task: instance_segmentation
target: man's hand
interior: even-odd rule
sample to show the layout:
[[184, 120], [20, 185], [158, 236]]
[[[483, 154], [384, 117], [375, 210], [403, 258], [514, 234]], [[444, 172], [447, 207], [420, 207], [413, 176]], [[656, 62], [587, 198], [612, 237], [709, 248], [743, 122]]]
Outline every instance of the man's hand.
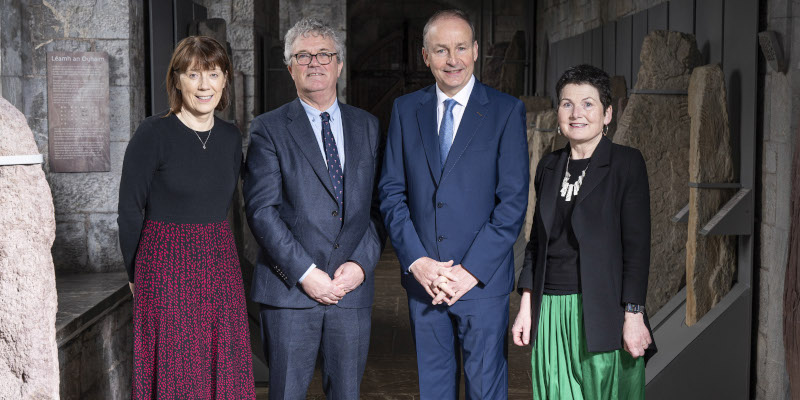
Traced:
[[362, 268], [355, 262], [348, 261], [339, 266], [334, 273], [333, 283], [346, 293], [348, 293], [356, 289], [365, 279], [365, 274]]
[[[440, 291], [434, 298], [433, 303], [435, 305], [439, 304], [443, 301], [451, 306], [476, 285], [479, 281], [468, 271], [460, 264], [448, 269], [441, 270], [441, 275], [448, 278], [447, 282], [440, 280], [436, 283]], [[455, 279], [451, 278], [452, 275]]]
[[322, 304], [330, 305], [335, 304], [345, 295], [345, 292], [331, 280], [327, 273], [315, 267], [303, 280], [301, 284], [302, 289], [312, 298]]
[[530, 340], [531, 320], [531, 293], [529, 289], [524, 289], [520, 302], [520, 307], [511, 330], [514, 344], [518, 346], [524, 346], [529, 344]]
[[643, 313], [635, 313], [625, 312], [623, 328], [623, 348], [635, 359], [645, 354], [645, 349], [647, 349], [652, 342], [650, 334], [644, 322]]
[[452, 260], [445, 262], [438, 262], [428, 257], [422, 257], [414, 262], [409, 268], [409, 270], [426, 291], [434, 299], [438, 294], [433, 292], [432, 283], [441, 276], [451, 280], [457, 280], [458, 278], [449, 272], [453, 262]]
[[133, 296], [135, 297], [135, 284], [131, 282], [129, 282], [129, 287]]

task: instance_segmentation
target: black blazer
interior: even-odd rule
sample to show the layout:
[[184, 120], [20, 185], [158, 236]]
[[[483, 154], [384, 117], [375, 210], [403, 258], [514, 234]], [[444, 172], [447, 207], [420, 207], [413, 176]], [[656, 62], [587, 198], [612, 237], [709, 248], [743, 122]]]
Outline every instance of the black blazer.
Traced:
[[[622, 333], [625, 303], [645, 304], [650, 260], [650, 227], [649, 186], [645, 162], [639, 150], [613, 143], [604, 136], [594, 151], [574, 207], [571, 223], [579, 245], [579, 269], [581, 277], [585, 332], [589, 352], [609, 351], [622, 348]], [[532, 293], [532, 309], [531, 344], [535, 341], [543, 293], [549, 234], [554, 219], [557, 198], [570, 149], [568, 145], [564, 148], [546, 155], [538, 164], [534, 181], [537, 199], [529, 243], [526, 247], [524, 264], [518, 283], [519, 290], [530, 289]], [[648, 357], [656, 352], [654, 343], [648, 350]], [[646, 313], [645, 322], [649, 328]]]

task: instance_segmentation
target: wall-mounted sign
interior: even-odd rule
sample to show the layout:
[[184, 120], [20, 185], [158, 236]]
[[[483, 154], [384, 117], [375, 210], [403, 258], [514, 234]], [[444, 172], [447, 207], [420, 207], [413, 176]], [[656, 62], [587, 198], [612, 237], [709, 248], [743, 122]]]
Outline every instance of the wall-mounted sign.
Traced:
[[47, 83], [49, 150], [49, 168], [51, 172], [105, 172], [110, 170], [109, 141], [110, 130], [109, 113], [109, 78], [108, 55], [104, 52], [47, 52]]

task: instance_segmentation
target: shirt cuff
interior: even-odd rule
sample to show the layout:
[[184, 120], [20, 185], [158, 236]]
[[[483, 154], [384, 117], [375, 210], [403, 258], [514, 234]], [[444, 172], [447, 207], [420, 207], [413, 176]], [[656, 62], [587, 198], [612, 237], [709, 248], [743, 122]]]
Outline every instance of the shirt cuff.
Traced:
[[303, 275], [298, 279], [298, 283], [302, 283], [305, 277], [315, 268], [316, 268], [316, 265], [312, 263], [311, 265]]
[[411, 270], [413, 266], [417, 264], [422, 258], [424, 258], [425, 257], [421, 257], [412, 262], [406, 270], [407, 272], [412, 273], [414, 273]]

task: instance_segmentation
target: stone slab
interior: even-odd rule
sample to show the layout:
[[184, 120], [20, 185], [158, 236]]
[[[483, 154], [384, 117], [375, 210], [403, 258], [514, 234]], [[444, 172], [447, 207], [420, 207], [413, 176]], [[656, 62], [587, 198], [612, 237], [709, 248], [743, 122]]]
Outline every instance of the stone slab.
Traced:
[[530, 178], [529, 186], [528, 205], [523, 229], [526, 241], [530, 241], [530, 232], [532, 224], [536, 201], [534, 180], [537, 166], [543, 156], [554, 150], [555, 139], [557, 135], [556, 131], [557, 125], [557, 112], [553, 109], [548, 110], [537, 114], [533, 124], [529, 124], [528, 130], [529, 134], [529, 153], [531, 153], [529, 168]]
[[[725, 235], [701, 236], [699, 231], [735, 193], [735, 190], [721, 190], [690, 188], [686, 268], [686, 325], [693, 325], [727, 294], [732, 285], [736, 269], [736, 249], [735, 236]], [[735, 181], [726, 98], [725, 77], [719, 65], [708, 65], [695, 68], [691, 76], [688, 98], [688, 110], [691, 118], [689, 172], [689, 181], [700, 183], [729, 183]]]
[[[57, 349], [55, 338], [55, 324], [57, 304], [53, 262], [50, 249], [55, 237], [55, 223], [52, 197], [41, 165], [9, 165], [0, 167], [0, 265], [0, 331], [3, 338], [0, 343], [0, 399], [57, 399], [59, 382]], [[6, 100], [0, 97], [0, 156], [38, 154], [38, 149], [24, 115]]]
[[[552, 99], [548, 96], [519, 96], [520, 100], [525, 104], [526, 112], [538, 112], [545, 111], [549, 109], [553, 108]], [[535, 121], [529, 118], [528, 121], [529, 125]]]
[[[687, 230], [685, 225], [671, 222], [671, 218], [689, 202], [688, 180], [690, 120], [686, 95], [631, 94], [614, 137], [615, 142], [636, 148], [642, 152], [647, 166], [650, 188], [651, 232], [651, 262], [646, 305], [649, 315], [654, 314], [685, 285], [685, 274]], [[654, 31], [644, 39], [641, 56], [641, 65], [635, 90], [687, 90], [691, 71], [701, 59], [693, 36], [676, 32]]]
[[617, 76], [610, 77], [611, 89], [612, 119], [608, 126], [608, 131], [607, 135], [609, 139], [613, 140], [614, 135], [616, 132], [618, 123], [624, 111], [624, 107], [627, 102], [627, 88], [624, 76]]
[[502, 91], [516, 97], [520, 96], [524, 90], [524, 65], [523, 61], [525, 57], [525, 36], [523, 31], [516, 31], [505, 52], [500, 77], [500, 86]]

